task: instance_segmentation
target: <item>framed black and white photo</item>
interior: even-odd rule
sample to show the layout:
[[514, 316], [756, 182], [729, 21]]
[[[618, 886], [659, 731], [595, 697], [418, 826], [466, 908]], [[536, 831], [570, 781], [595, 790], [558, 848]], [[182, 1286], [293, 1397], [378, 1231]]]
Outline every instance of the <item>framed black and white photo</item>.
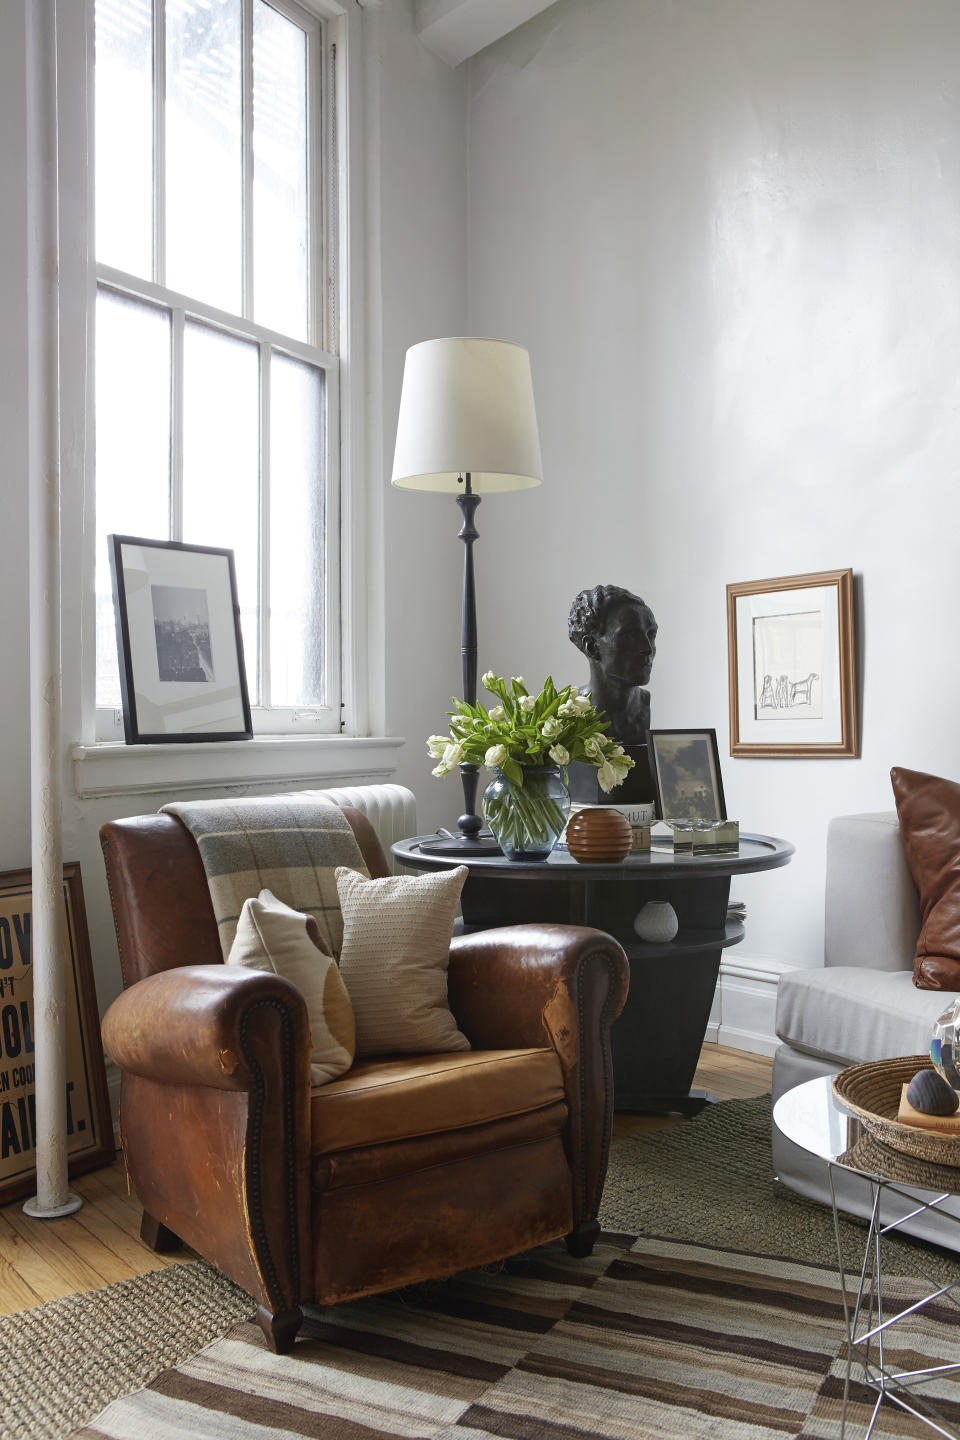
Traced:
[[716, 821], [727, 819], [715, 730], [664, 729], [648, 731], [649, 762], [655, 789], [658, 818], [665, 820], [679, 819]]
[[128, 744], [251, 739], [252, 727], [244, 666], [233, 552], [229, 550], [111, 534], [108, 538], [115, 605], [125, 737]]
[[730, 755], [748, 757], [856, 757], [858, 749], [852, 570], [848, 569], [727, 585]]

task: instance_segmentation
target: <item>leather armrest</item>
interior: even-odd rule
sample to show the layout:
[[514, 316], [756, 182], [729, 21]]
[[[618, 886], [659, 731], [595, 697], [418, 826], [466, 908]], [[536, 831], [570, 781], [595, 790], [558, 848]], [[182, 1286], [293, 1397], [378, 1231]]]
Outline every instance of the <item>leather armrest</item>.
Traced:
[[309, 1189], [310, 1129], [310, 1034], [304, 998], [292, 984], [276, 975], [224, 964], [202, 964], [165, 970], [137, 981], [111, 1004], [103, 1020], [104, 1047], [123, 1072], [120, 1114], [124, 1161], [146, 1214], [211, 1261], [251, 1294], [267, 1316], [282, 1317], [296, 1310], [309, 1288], [311, 1247]]
[[606, 1172], [614, 1106], [614, 1091], [610, 1028], [625, 1004], [629, 981], [629, 965], [624, 950], [612, 936], [593, 928], [529, 923], [457, 937], [452, 941], [448, 986], [451, 1009], [471, 1043], [478, 1048], [519, 1048], [552, 1045], [562, 1064], [568, 1116], [564, 1142], [571, 1167], [574, 1253], [587, 1253], [599, 1229], [597, 1217]]
[[255, 1041], [259, 1013], [284, 1012], [291, 1018], [295, 1052], [307, 1086], [310, 1042], [305, 1002], [296, 987], [280, 976], [237, 966], [206, 964], [175, 968], [140, 979], [113, 1002], [102, 1019], [104, 1050], [121, 1070], [167, 1084], [199, 1084], [230, 1091], [247, 1091], [253, 1082], [250, 1041]]
[[566, 1070], [577, 1064], [585, 987], [595, 992], [607, 1027], [619, 1016], [625, 1003], [629, 981], [629, 965], [622, 947], [612, 936], [593, 928], [564, 925], [526, 924], [499, 928], [453, 938], [448, 982], [450, 1006], [460, 1026], [475, 1048], [519, 1048], [552, 1045], [557, 1051]]

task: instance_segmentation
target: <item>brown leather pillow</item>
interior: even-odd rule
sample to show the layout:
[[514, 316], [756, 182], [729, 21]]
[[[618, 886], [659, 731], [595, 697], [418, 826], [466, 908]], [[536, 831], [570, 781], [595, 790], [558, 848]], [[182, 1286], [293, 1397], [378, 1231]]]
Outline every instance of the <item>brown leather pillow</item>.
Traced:
[[899, 820], [902, 848], [921, 901], [922, 922], [914, 962], [914, 984], [919, 988], [933, 990], [960, 990], [960, 784], [935, 776], [895, 767], [890, 773]]

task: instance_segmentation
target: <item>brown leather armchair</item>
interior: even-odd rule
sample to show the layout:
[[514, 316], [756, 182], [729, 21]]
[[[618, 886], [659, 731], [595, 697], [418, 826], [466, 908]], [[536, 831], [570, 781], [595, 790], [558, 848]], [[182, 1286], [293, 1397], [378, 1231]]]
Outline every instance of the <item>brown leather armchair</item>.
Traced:
[[[630, 972], [621, 945], [598, 930], [553, 925], [517, 926], [453, 939], [449, 976], [449, 1002], [472, 1051], [359, 1060], [342, 1078], [311, 1091], [308, 1022], [301, 994], [281, 977], [224, 964], [200, 855], [189, 832], [171, 815], [157, 814], [108, 823], [101, 833], [126, 989], [103, 1017], [104, 1048], [122, 1071], [121, 1136], [128, 1171], [144, 1209], [142, 1237], [158, 1251], [185, 1242], [254, 1296], [266, 1340], [279, 1352], [290, 1348], [302, 1320], [301, 1302], [332, 1303], [491, 1262], [563, 1235], [573, 1255], [589, 1255], [599, 1230], [596, 1218], [606, 1170], [613, 1106], [609, 1028], [623, 1007]], [[372, 877], [389, 873], [379, 841], [365, 816], [344, 806]]]

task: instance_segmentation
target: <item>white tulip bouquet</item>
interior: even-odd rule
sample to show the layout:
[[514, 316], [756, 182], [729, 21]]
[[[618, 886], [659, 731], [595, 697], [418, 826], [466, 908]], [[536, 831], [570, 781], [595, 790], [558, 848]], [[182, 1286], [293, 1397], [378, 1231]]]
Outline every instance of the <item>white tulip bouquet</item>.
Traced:
[[431, 735], [426, 742], [430, 757], [439, 761], [433, 772], [436, 777], [450, 774], [461, 761], [500, 770], [511, 783], [522, 788], [524, 767], [555, 764], [563, 768], [575, 760], [597, 766], [599, 785], [606, 794], [622, 782], [635, 762], [613, 738], [606, 734], [610, 726], [588, 696], [581, 696], [571, 684], [558, 690], [549, 675], [538, 695], [529, 695], [523, 676], [512, 677], [509, 683], [489, 670], [482, 678], [482, 684], [499, 702], [490, 708], [455, 699], [455, 709], [449, 713], [450, 735]]

